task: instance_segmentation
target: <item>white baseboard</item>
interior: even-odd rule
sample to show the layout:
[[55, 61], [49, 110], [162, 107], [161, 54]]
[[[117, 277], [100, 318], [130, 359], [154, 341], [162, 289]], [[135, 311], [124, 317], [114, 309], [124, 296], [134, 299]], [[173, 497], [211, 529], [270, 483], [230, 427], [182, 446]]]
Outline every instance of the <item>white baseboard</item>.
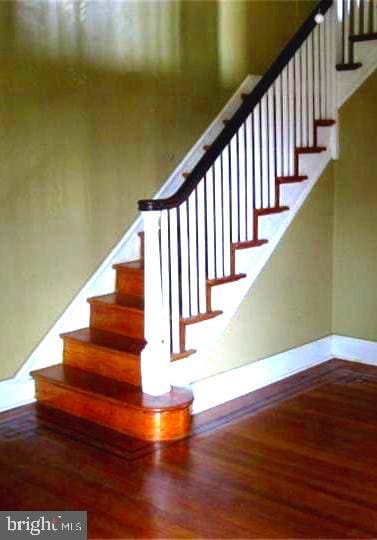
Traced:
[[[191, 387], [194, 394], [193, 414], [196, 414], [251, 392], [325, 362], [333, 357], [377, 366], [377, 342], [337, 335], [332, 335], [307, 344], [247, 365], [192, 383]], [[35, 401], [35, 392], [34, 381], [28, 378], [15, 378], [0, 382], [0, 413]]]
[[193, 383], [191, 387], [194, 394], [193, 413], [195, 414], [211, 408], [261, 388], [309, 368], [320, 364], [332, 358], [331, 344], [333, 339], [329, 336], [313, 342], [267, 358]]
[[35, 401], [35, 388], [34, 381], [31, 379], [20, 380], [16, 377], [12, 379], [0, 382], [0, 413]]
[[377, 366], [377, 342], [337, 335], [332, 335], [332, 349], [333, 357], [339, 358], [345, 360], [354, 361]]

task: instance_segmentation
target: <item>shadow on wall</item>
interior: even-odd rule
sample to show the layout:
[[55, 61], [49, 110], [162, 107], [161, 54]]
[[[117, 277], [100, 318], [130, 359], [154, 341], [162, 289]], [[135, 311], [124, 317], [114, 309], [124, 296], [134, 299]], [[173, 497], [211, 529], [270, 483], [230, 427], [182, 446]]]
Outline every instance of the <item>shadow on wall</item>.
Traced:
[[217, 4], [212, 2], [120, 2], [36, 1], [0, 2], [0, 23], [2, 67], [0, 78], [0, 120], [5, 129], [0, 140], [0, 250], [3, 305], [9, 306], [7, 317], [0, 329], [0, 378], [11, 377], [131, 223], [137, 212], [137, 200], [153, 194], [216, 113], [221, 103], [217, 65]]
[[0, 121], [5, 128], [0, 139], [0, 243], [2, 299], [8, 313], [0, 329], [0, 379], [13, 375], [135, 218], [138, 199], [152, 196], [231, 93], [248, 72], [262, 73], [293, 32], [308, 2], [293, 1], [217, 1], [179, 0], [175, 1], [93, 0], [14, 0], [0, 2], [0, 51], [2, 62], [0, 78]]

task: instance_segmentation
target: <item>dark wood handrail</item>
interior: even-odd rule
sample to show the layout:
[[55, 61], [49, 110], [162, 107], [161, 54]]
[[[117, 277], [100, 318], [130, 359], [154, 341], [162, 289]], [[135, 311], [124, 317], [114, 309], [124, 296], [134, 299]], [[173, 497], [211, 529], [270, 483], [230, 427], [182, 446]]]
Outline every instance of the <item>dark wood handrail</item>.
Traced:
[[246, 98], [211, 145], [205, 154], [186, 178], [184, 182], [172, 196], [162, 199], [139, 200], [138, 205], [140, 211], [160, 211], [174, 208], [185, 202], [225, 148], [230, 142], [232, 138], [264, 96], [316, 26], [315, 17], [318, 13], [325, 14], [333, 4], [333, 0], [321, 0], [317, 5], [303, 24], [252, 91]]

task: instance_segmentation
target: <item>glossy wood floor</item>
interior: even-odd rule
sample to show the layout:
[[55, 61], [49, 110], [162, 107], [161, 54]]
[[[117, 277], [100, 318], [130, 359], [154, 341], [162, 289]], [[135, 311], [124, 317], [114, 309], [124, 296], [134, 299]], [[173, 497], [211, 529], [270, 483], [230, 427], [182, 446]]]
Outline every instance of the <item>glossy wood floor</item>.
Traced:
[[88, 510], [90, 538], [377, 538], [377, 368], [334, 360], [294, 377], [195, 417], [193, 437], [182, 442], [158, 444], [142, 442], [103, 431], [90, 430], [90, 425], [67, 423], [67, 418], [53, 417], [31, 405], [0, 416], [0, 509]]

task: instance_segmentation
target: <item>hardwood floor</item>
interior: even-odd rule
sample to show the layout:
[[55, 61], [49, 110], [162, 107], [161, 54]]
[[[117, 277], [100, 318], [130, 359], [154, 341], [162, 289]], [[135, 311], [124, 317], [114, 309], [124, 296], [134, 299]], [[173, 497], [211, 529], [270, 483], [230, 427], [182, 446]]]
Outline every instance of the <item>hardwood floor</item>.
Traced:
[[31, 405], [0, 415], [0, 510], [88, 510], [89, 538], [377, 538], [377, 368], [336, 360], [332, 361], [195, 417], [193, 435], [184, 441], [157, 444], [133, 439], [90, 424]]

